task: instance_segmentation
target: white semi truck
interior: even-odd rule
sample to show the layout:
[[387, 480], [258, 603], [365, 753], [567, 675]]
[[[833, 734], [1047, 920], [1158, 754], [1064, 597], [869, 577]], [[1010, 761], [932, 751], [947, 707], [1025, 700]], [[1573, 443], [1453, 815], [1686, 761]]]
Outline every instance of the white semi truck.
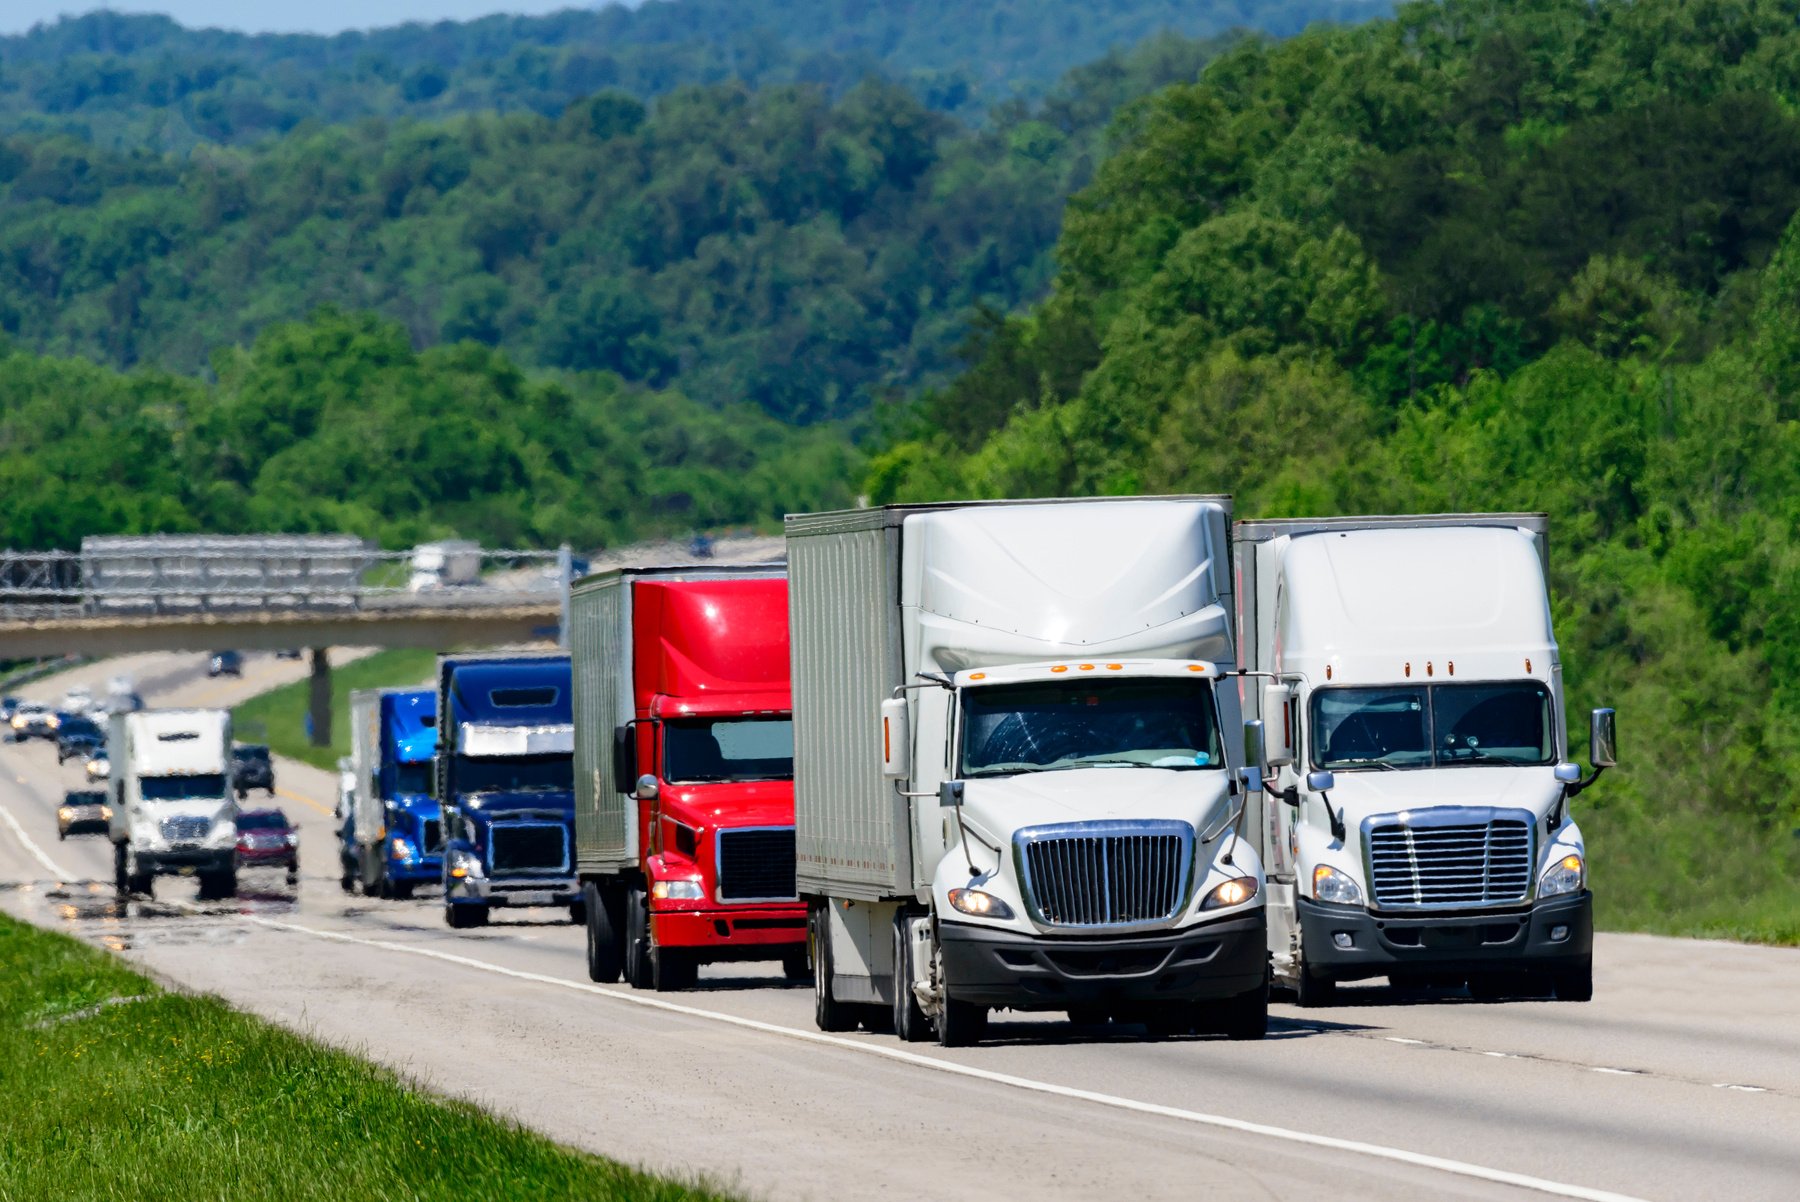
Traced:
[[1141, 1021], [1160, 1034], [1202, 1029], [1260, 1039], [1267, 1022], [1267, 956], [1260, 864], [1252, 837], [1240, 837], [1239, 713], [1228, 536], [1231, 504], [1220, 496], [888, 507], [787, 518], [796, 755], [797, 881], [806, 899], [819, 1028], [891, 1027], [904, 1039], [960, 1045], [981, 1039], [991, 1010], [1064, 1011], [1077, 1021]]
[[1614, 762], [1614, 711], [1597, 709], [1590, 716], [1592, 774], [1584, 777], [1567, 748], [1562, 672], [1547, 592], [1547, 519], [1539, 513], [1243, 521], [1235, 529], [1244, 709], [1264, 724], [1266, 747], [1250, 812], [1266, 871], [1272, 967], [1276, 982], [1296, 990], [1301, 1006], [1328, 1004], [1339, 982], [1385, 976], [1398, 986], [1463, 984], [1482, 999], [1533, 993], [1586, 1001], [1592, 994], [1592, 898], [1587, 886], [1587, 852], [1569, 801]]
[[115, 878], [119, 892], [151, 895], [157, 875], [198, 875], [202, 895], [229, 897], [236, 893], [237, 803], [230, 779], [232, 735], [230, 714], [222, 710], [144, 710], [112, 714], [109, 733], [111, 816], [109, 831], [115, 849]]

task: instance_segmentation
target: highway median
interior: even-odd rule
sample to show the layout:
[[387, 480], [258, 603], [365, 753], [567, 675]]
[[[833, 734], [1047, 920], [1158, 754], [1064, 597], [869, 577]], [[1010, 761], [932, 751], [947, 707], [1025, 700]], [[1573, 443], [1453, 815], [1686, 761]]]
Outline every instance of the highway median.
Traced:
[[78, 941], [0, 916], [0, 1073], [10, 1097], [33, 1102], [0, 1109], [0, 1199], [77, 1198], [292, 1200], [361, 1197], [403, 1198], [688, 1200], [724, 1197], [703, 1187], [682, 1184], [567, 1148], [462, 1103], [433, 1099], [386, 1071], [237, 1012], [214, 999], [170, 991]]

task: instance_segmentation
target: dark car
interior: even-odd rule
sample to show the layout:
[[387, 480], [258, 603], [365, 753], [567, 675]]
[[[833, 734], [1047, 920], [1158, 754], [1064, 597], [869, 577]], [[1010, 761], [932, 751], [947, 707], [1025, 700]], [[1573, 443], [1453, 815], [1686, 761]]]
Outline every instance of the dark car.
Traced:
[[274, 775], [270, 749], [263, 745], [239, 745], [232, 748], [232, 770], [233, 784], [241, 797], [254, 787], [272, 795], [274, 791]]
[[216, 677], [221, 675], [242, 676], [243, 656], [237, 651], [227, 650], [213, 653], [209, 660], [208, 669], [208, 677]]
[[104, 748], [106, 735], [101, 726], [93, 719], [80, 715], [69, 715], [62, 718], [57, 728], [55, 735], [59, 763], [78, 757], [85, 760]]
[[93, 833], [107, 834], [111, 815], [105, 790], [67, 790], [62, 804], [57, 811], [59, 839], [66, 839], [70, 834]]
[[295, 882], [298, 876], [297, 859], [298, 834], [281, 809], [260, 809], [240, 812], [237, 821], [236, 861], [239, 868], [264, 867], [285, 867], [289, 883]]

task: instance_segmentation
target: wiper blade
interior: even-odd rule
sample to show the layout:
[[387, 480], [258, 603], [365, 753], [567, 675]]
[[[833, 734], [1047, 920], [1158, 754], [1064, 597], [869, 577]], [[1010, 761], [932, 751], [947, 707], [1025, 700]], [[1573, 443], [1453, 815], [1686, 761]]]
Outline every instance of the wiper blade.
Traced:
[[1328, 767], [1335, 768], [1364, 767], [1373, 767], [1391, 771], [1396, 771], [1400, 770], [1398, 766], [1381, 758], [1356, 758], [1332, 761]]

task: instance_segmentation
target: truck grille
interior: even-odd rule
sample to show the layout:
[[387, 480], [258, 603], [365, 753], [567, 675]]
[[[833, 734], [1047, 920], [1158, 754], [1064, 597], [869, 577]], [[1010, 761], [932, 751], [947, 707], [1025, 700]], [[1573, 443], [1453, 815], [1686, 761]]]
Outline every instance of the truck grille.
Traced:
[[794, 828], [722, 829], [716, 836], [718, 865], [719, 897], [720, 901], [791, 900], [797, 898]]
[[1522, 902], [1528, 897], [1533, 861], [1534, 823], [1525, 811], [1506, 811], [1503, 817], [1488, 809], [1457, 809], [1408, 815], [1380, 815], [1363, 824], [1374, 904], [1382, 908], [1479, 906]]
[[164, 839], [173, 842], [197, 841], [205, 839], [211, 824], [207, 818], [196, 816], [177, 816], [163, 819], [160, 825], [161, 834]]
[[1158, 924], [1172, 919], [1188, 897], [1193, 831], [1186, 823], [1114, 821], [1027, 828], [1015, 834], [1025, 901], [1040, 924], [1065, 927], [1119, 927]]
[[563, 826], [547, 824], [497, 824], [490, 829], [489, 868], [493, 873], [564, 872], [568, 867], [567, 833]]
[[441, 851], [442, 845], [442, 825], [440, 819], [425, 819], [422, 825], [422, 852], [426, 854], [435, 854]]

